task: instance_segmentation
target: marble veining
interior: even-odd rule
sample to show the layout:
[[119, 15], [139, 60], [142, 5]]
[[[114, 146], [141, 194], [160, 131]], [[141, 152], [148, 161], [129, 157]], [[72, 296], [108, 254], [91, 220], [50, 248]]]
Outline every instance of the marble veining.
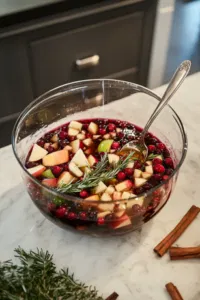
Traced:
[[[71, 271], [75, 273], [77, 278], [97, 287], [104, 297], [115, 290], [120, 295], [119, 300], [165, 300], [169, 299], [164, 287], [167, 282], [172, 281], [178, 286], [185, 299], [196, 300], [200, 298], [200, 264], [197, 260], [190, 261], [170, 262], [167, 254], [161, 259], [156, 256], [153, 251], [154, 246], [175, 226], [177, 222], [189, 208], [193, 204], [200, 205], [200, 126], [200, 108], [199, 93], [200, 73], [189, 77], [172, 101], [172, 107], [177, 111], [184, 123], [189, 140], [188, 154], [180, 173], [176, 187], [170, 200], [163, 210], [151, 221], [139, 231], [121, 237], [103, 238], [93, 238], [64, 231], [48, 221], [39, 212], [30, 199], [23, 185], [20, 175], [20, 169], [15, 159], [10, 146], [0, 149], [0, 259], [5, 260], [13, 257], [13, 249], [19, 245], [27, 249], [43, 248], [48, 250], [53, 254], [58, 267], [68, 266]], [[188, 229], [182, 237], [177, 241], [176, 245], [187, 246], [200, 245], [199, 237], [200, 215]], [[164, 91], [164, 87], [160, 87], [155, 91], [161, 95]]]

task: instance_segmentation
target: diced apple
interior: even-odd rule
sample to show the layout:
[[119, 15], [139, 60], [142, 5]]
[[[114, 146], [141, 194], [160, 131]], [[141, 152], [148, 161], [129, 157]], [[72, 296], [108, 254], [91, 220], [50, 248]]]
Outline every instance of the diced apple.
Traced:
[[112, 212], [114, 208], [114, 204], [112, 203], [101, 203], [98, 205], [98, 209], [101, 211], [108, 211]]
[[88, 127], [88, 131], [94, 135], [96, 135], [98, 131], [98, 125], [96, 123], [92, 122], [91, 122]]
[[93, 139], [96, 140], [102, 136], [100, 135], [93, 135]]
[[113, 165], [117, 164], [120, 158], [118, 155], [114, 154], [108, 154], [108, 159], [109, 163]]
[[136, 178], [140, 178], [142, 174], [142, 171], [138, 169], [135, 169], [134, 171], [134, 175], [132, 175]]
[[103, 139], [107, 140], [110, 139], [110, 134], [109, 133], [104, 135], [103, 134]]
[[90, 147], [93, 143], [92, 139], [90, 138], [86, 138], [88, 139], [83, 140], [83, 144], [88, 147]]
[[107, 187], [102, 181], [100, 182], [99, 182], [97, 186], [93, 189], [93, 193], [95, 194], [99, 194], [104, 192], [107, 188]]
[[127, 166], [127, 168], [133, 168], [134, 166], [134, 161], [130, 162], [129, 162]]
[[122, 199], [129, 199], [131, 195], [131, 193], [129, 192], [123, 192], [122, 195]]
[[133, 205], [137, 204], [141, 206], [143, 206], [144, 202], [144, 197], [138, 197], [136, 198], [131, 200], [131, 198], [127, 203], [127, 208], [128, 210], [132, 209]]
[[78, 167], [85, 167], [89, 165], [89, 163], [85, 155], [82, 150], [83, 149], [79, 149], [74, 156], [71, 161], [71, 162], [75, 163]]
[[85, 135], [81, 133], [80, 132], [77, 136], [77, 139], [82, 140], [86, 139], [85, 138]]
[[69, 164], [69, 169], [71, 173], [77, 177], [82, 177], [83, 175], [83, 173], [75, 163], [71, 161]]
[[79, 132], [79, 130], [73, 128], [69, 128], [68, 131], [68, 135], [71, 136], [77, 136], [77, 135]]
[[109, 151], [111, 154], [115, 153], [117, 149], [112, 149]]
[[112, 138], [115, 138], [116, 137], [116, 133], [115, 132], [111, 132], [110, 134]]
[[99, 195], [92, 195], [84, 199], [84, 201], [89, 201], [87, 202], [92, 201], [96, 201], [100, 200]]
[[56, 178], [53, 178], [49, 179], [44, 179], [42, 180], [42, 184], [43, 184], [49, 187], [56, 187], [57, 185], [57, 179]]
[[101, 197], [101, 201], [111, 201], [112, 199], [110, 195], [106, 193], [103, 193]]
[[122, 204], [119, 204], [116, 210], [115, 211], [114, 215], [119, 218], [124, 214], [126, 209], [126, 205]]
[[81, 133], [85, 135], [86, 133], [86, 131], [85, 130], [81, 130]]
[[155, 157], [161, 160], [163, 160], [163, 156], [162, 155], [159, 155]]
[[152, 166], [152, 161], [146, 161], [146, 165], [150, 166], [151, 164]]
[[69, 125], [69, 128], [71, 128], [75, 129], [79, 131], [81, 131], [82, 127], [82, 123], [75, 121], [71, 121]]
[[55, 150], [58, 150], [58, 143], [56, 142], [51, 145]]
[[57, 184], [59, 188], [60, 187], [64, 184], [66, 184], [66, 185], [71, 183], [75, 181], [76, 179], [70, 172], [66, 171], [63, 171], [65, 172], [61, 172], [63, 173], [59, 176]]
[[147, 166], [145, 168], [145, 172], [150, 173], [148, 174], [153, 174], [153, 169], [152, 165]]
[[131, 181], [130, 180], [126, 180], [122, 182], [117, 184], [115, 187], [118, 192], [121, 192], [126, 191], [131, 189], [133, 185]]
[[57, 134], [54, 134], [51, 139], [51, 142], [58, 142], [59, 139]]
[[78, 139], [75, 140], [70, 143], [70, 144], [72, 148], [72, 152], [75, 153], [79, 150], [80, 146], [80, 140]]
[[67, 145], [63, 148], [69, 151], [72, 151], [72, 147], [69, 145]]
[[53, 166], [65, 163], [69, 161], [69, 154], [67, 150], [65, 149], [61, 150], [59, 150], [55, 152], [51, 153], [47, 155], [43, 158], [43, 165], [46, 166]]
[[87, 167], [84, 167], [84, 172], [86, 175], [90, 173], [91, 173], [91, 169]]
[[146, 183], [147, 181], [147, 179], [141, 178], [135, 178], [135, 184], [136, 188], [139, 187], [140, 187]]
[[92, 152], [92, 148], [89, 148], [84, 151], [84, 152], [86, 155], [90, 155], [93, 151]]
[[142, 178], [147, 179], [148, 179], [153, 175], [151, 174], [146, 172], [142, 172]]
[[47, 151], [48, 147], [52, 144], [50, 143], [45, 143], [44, 145], [44, 149], [46, 149]]
[[27, 170], [32, 176], [37, 177], [41, 175], [46, 169], [47, 168], [42, 165], [39, 165], [28, 169]]
[[123, 131], [122, 130], [121, 128], [116, 128], [116, 132], [118, 133]]
[[32, 149], [31, 156], [30, 154], [29, 161], [32, 162], [33, 162], [43, 159], [43, 157], [45, 157], [48, 153], [48, 151], [36, 144], [35, 143]]
[[120, 192], [115, 191], [112, 196], [112, 197], [114, 201], [118, 200], [122, 200], [122, 193]]
[[115, 191], [115, 190], [114, 186], [110, 185], [109, 185], [105, 191], [107, 194], [112, 195]]
[[130, 219], [128, 215], [126, 214], [125, 214], [117, 220], [111, 223], [110, 226], [114, 229], [118, 229], [123, 227], [130, 226], [132, 224]]
[[88, 160], [89, 164], [91, 167], [96, 163], [97, 163], [98, 160], [92, 155], [89, 155]]
[[97, 214], [97, 218], [103, 218], [111, 213], [110, 211], [103, 211], [105, 212], [100, 212]]

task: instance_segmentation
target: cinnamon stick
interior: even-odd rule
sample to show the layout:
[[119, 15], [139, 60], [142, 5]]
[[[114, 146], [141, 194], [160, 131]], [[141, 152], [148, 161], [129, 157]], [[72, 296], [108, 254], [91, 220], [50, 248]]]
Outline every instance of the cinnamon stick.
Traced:
[[116, 300], [117, 299], [119, 295], [115, 292], [114, 291], [111, 295], [106, 298], [106, 300]]
[[171, 246], [181, 235], [192, 222], [198, 214], [200, 212], [200, 208], [193, 205], [181, 220], [173, 230], [154, 248], [154, 251], [161, 257], [164, 255]]
[[167, 284], [166, 283], [166, 288], [168, 292], [171, 297], [172, 300], [184, 300], [176, 286], [172, 283], [171, 282]]
[[170, 259], [173, 260], [181, 260], [185, 259], [200, 258], [200, 247], [189, 247], [185, 248], [177, 247], [171, 247], [169, 250]]

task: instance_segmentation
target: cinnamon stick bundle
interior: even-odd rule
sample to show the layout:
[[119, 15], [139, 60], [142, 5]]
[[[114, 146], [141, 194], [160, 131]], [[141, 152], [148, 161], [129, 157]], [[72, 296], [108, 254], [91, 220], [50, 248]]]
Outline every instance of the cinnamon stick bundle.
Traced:
[[111, 295], [106, 298], [106, 300], [116, 300], [117, 299], [119, 295], [115, 292], [114, 291]]
[[185, 259], [200, 258], [200, 246], [198, 247], [189, 247], [185, 248], [177, 247], [171, 247], [169, 250], [170, 259], [173, 260], [181, 260]]
[[172, 300], [184, 300], [176, 286], [172, 283], [171, 282], [167, 284], [166, 283], [166, 288], [168, 292], [171, 297]]
[[154, 251], [161, 257], [164, 255], [171, 246], [181, 235], [192, 222], [196, 217], [200, 211], [200, 208], [193, 205], [181, 220], [173, 230], [154, 248]]

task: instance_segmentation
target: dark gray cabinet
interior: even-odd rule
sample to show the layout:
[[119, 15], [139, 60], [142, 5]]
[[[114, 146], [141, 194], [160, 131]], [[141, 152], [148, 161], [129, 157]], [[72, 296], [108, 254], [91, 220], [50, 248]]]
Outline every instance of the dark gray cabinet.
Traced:
[[[126, 0], [122, 1], [114, 0], [107, 0], [99, 3], [82, 7], [44, 16], [28, 21], [3, 28], [0, 31], [0, 87], [1, 91], [0, 110], [0, 147], [10, 142], [11, 129], [19, 112], [36, 97], [48, 90], [67, 82], [92, 78], [115, 78], [145, 84], [147, 79], [157, 1], [153, 0]], [[99, 62], [95, 65], [88, 65], [81, 69], [77, 65], [76, 61], [95, 56], [99, 56]]]

